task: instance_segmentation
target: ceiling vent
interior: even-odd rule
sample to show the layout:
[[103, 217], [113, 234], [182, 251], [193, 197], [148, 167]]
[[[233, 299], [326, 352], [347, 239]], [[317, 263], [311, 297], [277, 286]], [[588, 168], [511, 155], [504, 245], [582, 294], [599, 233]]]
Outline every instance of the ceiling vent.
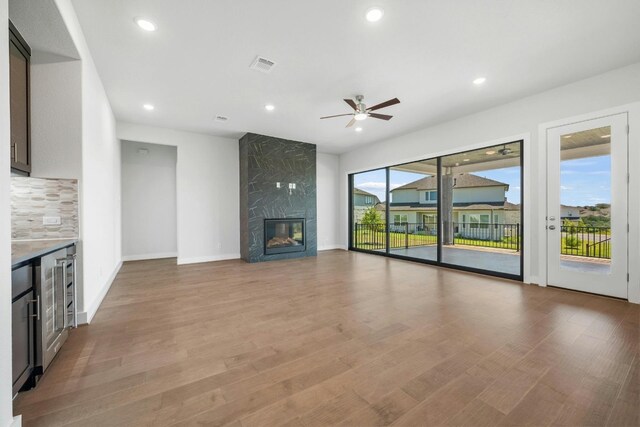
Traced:
[[215, 121], [218, 122], [223, 122], [223, 123], [228, 121], [228, 117], [219, 115], [215, 117]]
[[266, 58], [259, 56], [257, 56], [254, 60], [250, 66], [252, 69], [266, 73], [270, 72], [276, 64], [275, 62]]

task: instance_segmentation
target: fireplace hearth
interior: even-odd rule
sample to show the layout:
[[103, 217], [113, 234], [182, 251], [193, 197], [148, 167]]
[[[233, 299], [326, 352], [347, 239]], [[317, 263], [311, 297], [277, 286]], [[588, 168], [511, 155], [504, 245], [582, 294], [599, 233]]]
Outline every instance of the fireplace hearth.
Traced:
[[264, 222], [265, 243], [264, 254], [269, 255], [294, 252], [301, 252], [305, 251], [305, 232], [304, 228], [305, 220], [302, 218], [282, 218], [280, 219], [265, 219]]

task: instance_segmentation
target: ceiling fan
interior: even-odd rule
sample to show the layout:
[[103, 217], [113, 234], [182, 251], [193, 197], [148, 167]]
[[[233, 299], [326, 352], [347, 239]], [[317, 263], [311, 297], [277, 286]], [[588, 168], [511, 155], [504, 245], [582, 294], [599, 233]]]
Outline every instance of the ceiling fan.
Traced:
[[505, 145], [504, 145], [502, 149], [498, 150], [498, 153], [504, 156], [511, 154], [513, 151], [513, 150]]
[[321, 117], [323, 119], [346, 116], [352, 116], [351, 121], [346, 126], [347, 128], [353, 126], [356, 121], [364, 120], [368, 117], [384, 120], [390, 120], [393, 116], [371, 112], [400, 103], [399, 98], [394, 98], [369, 108], [363, 103], [364, 95], [356, 95], [355, 100], [349, 99], [343, 99], [354, 111], [353, 113], [343, 114]]

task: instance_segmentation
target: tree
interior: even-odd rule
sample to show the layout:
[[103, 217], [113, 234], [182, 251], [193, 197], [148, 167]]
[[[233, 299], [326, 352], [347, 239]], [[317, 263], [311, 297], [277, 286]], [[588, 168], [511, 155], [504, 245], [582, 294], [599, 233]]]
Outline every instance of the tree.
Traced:
[[580, 246], [582, 242], [577, 235], [577, 227], [583, 227], [585, 226], [584, 222], [580, 219], [576, 221], [572, 221], [568, 219], [563, 219], [563, 226], [565, 233], [566, 231], [565, 242], [565, 247], [570, 248], [576, 248]]
[[383, 221], [379, 211], [376, 210], [374, 206], [365, 211], [365, 212], [361, 220], [362, 224], [367, 226], [374, 230], [379, 231], [383, 230]]

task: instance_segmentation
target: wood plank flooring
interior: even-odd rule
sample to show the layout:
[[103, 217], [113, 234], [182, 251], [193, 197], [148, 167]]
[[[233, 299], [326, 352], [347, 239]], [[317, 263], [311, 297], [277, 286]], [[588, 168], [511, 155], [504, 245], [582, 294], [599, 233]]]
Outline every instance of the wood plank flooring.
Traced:
[[76, 329], [36, 389], [19, 395], [15, 402], [15, 412], [23, 415], [24, 426], [156, 426], [181, 425], [242, 426], [410, 426], [583, 425], [640, 426], [640, 311], [638, 305], [590, 295], [529, 285], [359, 253], [330, 251], [313, 258], [255, 264], [233, 261], [177, 266], [174, 259], [125, 263], [91, 325]]

